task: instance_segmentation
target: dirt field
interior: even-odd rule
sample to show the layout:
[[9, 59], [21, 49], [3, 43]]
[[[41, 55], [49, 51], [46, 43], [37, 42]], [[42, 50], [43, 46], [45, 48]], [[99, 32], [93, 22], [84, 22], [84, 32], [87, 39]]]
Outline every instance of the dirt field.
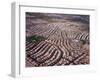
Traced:
[[51, 13], [53, 14], [45, 13], [28, 13], [27, 11], [26, 16], [26, 67], [32, 67], [49, 66], [54, 66], [71, 65], [77, 65], [84, 64], [82, 65], [88, 64], [90, 63], [89, 48], [90, 43], [89, 38], [89, 16], [87, 15], [81, 15], [61, 14], [57, 14]]

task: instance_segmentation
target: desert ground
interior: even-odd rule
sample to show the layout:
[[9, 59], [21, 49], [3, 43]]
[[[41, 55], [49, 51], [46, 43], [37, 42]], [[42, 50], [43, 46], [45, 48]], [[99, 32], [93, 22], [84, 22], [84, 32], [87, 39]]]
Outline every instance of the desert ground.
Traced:
[[51, 66], [62, 66], [67, 65], [65, 66], [72, 65], [85, 65], [90, 63], [90, 59], [89, 48], [90, 44], [89, 37], [89, 16], [87, 15], [81, 15], [69, 14], [65, 14], [47, 13], [38, 13], [26, 12], [26, 48], [26, 67], [34, 67]]

